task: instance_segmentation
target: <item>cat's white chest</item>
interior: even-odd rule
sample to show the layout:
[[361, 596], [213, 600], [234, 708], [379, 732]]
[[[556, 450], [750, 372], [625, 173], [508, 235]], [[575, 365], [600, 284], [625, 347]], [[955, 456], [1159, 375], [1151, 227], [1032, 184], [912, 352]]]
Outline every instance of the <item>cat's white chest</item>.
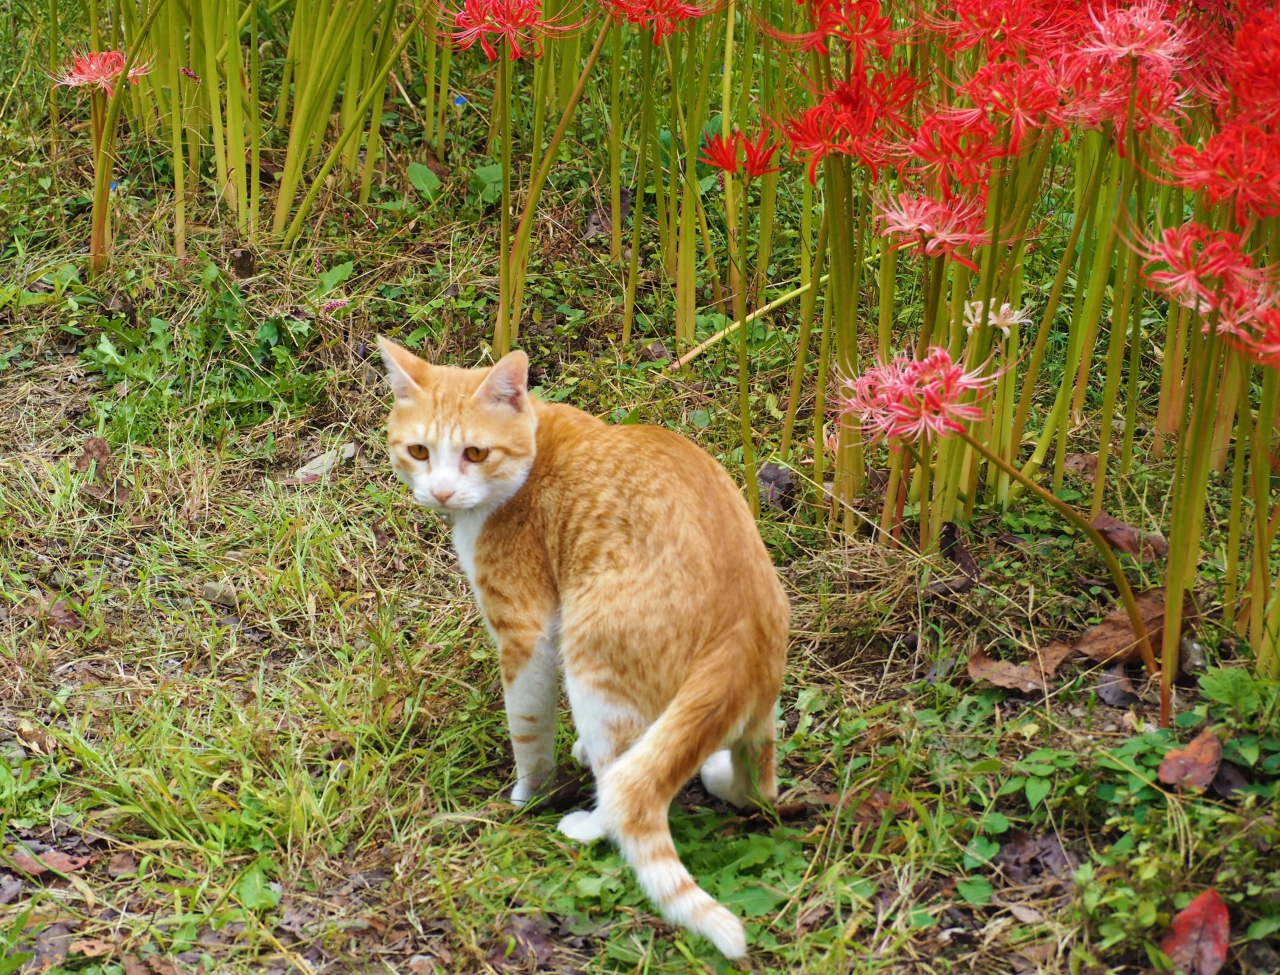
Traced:
[[478, 599], [479, 594], [476, 584], [475, 554], [478, 537], [486, 519], [488, 512], [459, 512], [453, 518], [453, 543], [461, 567]]

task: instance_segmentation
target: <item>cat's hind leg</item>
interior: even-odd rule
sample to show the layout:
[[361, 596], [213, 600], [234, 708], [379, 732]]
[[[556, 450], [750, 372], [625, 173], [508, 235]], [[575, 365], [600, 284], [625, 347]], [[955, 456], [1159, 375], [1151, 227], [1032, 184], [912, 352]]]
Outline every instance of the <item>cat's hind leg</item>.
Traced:
[[730, 745], [715, 752], [703, 764], [700, 771], [702, 783], [708, 792], [730, 805], [741, 808], [758, 799], [773, 800], [776, 796], [775, 748], [774, 741], [774, 720], [771, 708], [769, 714], [750, 723], [743, 736]]
[[508, 641], [502, 641], [502, 669], [505, 703], [516, 768], [517, 780], [510, 799], [516, 805], [523, 805], [553, 770], [558, 696], [558, 661], [554, 631], [533, 640], [529, 650], [522, 653]]
[[[590, 768], [597, 779], [642, 735], [647, 725], [643, 718], [596, 686], [566, 671], [565, 683], [578, 736], [573, 748], [573, 756], [582, 767]], [[606, 831], [602, 821], [594, 811], [580, 810], [562, 817], [559, 828], [564, 835], [579, 842], [589, 843], [605, 837]]]

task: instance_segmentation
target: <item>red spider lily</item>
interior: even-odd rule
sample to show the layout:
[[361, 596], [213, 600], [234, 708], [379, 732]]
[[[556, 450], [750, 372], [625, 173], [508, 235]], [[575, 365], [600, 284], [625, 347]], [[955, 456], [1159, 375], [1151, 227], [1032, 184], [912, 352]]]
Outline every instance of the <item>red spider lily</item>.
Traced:
[[1261, 312], [1249, 326], [1227, 334], [1228, 341], [1247, 356], [1262, 365], [1273, 369], [1280, 368], [1280, 308], [1270, 307]]
[[980, 395], [995, 377], [983, 377], [980, 369], [967, 374], [943, 348], [932, 347], [924, 360], [898, 359], [891, 363], [870, 369], [857, 379], [844, 382], [845, 395], [840, 404], [841, 414], [859, 415], [865, 431], [874, 436], [881, 435], [913, 443], [924, 435], [943, 436], [964, 431], [965, 423], [981, 420], [983, 413], [970, 394]]
[[859, 74], [836, 84], [823, 94], [822, 101], [785, 125], [784, 133], [790, 143], [792, 156], [803, 156], [807, 161], [810, 182], [815, 182], [817, 166], [829, 152], [838, 152], [855, 158], [875, 175], [881, 167], [902, 159], [901, 138], [912, 133], [907, 115], [919, 86], [917, 81], [904, 73], [877, 72], [869, 78]]
[[737, 174], [739, 167], [739, 151], [742, 141], [741, 134], [735, 130], [727, 137], [719, 133], [712, 135], [707, 141], [699, 161], [732, 174]]
[[1091, 128], [1100, 128], [1105, 122], [1113, 126], [1122, 139], [1120, 146], [1123, 155], [1126, 147], [1123, 141], [1130, 122], [1137, 133], [1156, 128], [1172, 131], [1176, 128], [1173, 116], [1187, 90], [1176, 83], [1173, 73], [1158, 64], [1126, 64], [1107, 57], [1089, 55], [1078, 51], [1067, 51], [1059, 57], [1043, 59], [1039, 64], [1058, 85], [1063, 103], [1059, 112], [1060, 118]]
[[1225, 90], [1233, 98], [1241, 116], [1261, 125], [1280, 125], [1280, 9], [1258, 10], [1237, 32], [1230, 64], [1229, 82]]
[[1253, 219], [1280, 215], [1280, 133], [1268, 132], [1253, 124], [1232, 123], [1209, 138], [1201, 151], [1186, 145], [1174, 147], [1169, 167], [1171, 174], [1187, 187], [1204, 190], [1209, 201], [1234, 200], [1237, 223], [1245, 226]]
[[881, 236], [900, 236], [907, 238], [895, 245], [895, 249], [918, 244], [926, 255], [933, 257], [946, 255], [974, 270], [978, 270], [977, 265], [958, 251], [961, 246], [978, 246], [988, 243], [988, 238], [983, 229], [983, 213], [981, 207], [974, 203], [951, 206], [926, 196], [912, 196], [904, 192], [895, 197], [878, 203], [876, 219], [883, 223]]
[[779, 167], [771, 167], [770, 163], [778, 147], [776, 143], [767, 145], [770, 135], [768, 129], [762, 129], [754, 141], [747, 138], [743, 135], [739, 135], [739, 140], [744, 152], [743, 171], [747, 179], [754, 179], [766, 174], [779, 171]]
[[812, 30], [791, 35], [766, 26], [766, 31], [772, 36], [787, 43], [798, 45], [801, 49], [825, 55], [829, 53], [829, 40], [839, 40], [852, 52], [851, 73], [861, 73], [866, 60], [866, 49], [873, 46], [884, 60], [891, 55], [896, 34], [892, 31], [890, 19], [882, 14], [879, 0], [798, 0], [806, 6], [807, 19]]
[[463, 0], [463, 5], [454, 16], [453, 40], [461, 50], [467, 50], [478, 42], [489, 60], [495, 60], [499, 56], [493, 42], [505, 42], [511, 58], [520, 59], [526, 55], [523, 45], [532, 45], [535, 58], [541, 56], [541, 37], [549, 34], [562, 33], [575, 29], [579, 24], [559, 24], [543, 18], [541, 0]]
[[[73, 56], [73, 61], [54, 79], [57, 85], [65, 87], [92, 87], [106, 92], [109, 96], [114, 95], [114, 85], [119, 79], [125, 67], [125, 55], [119, 51], [93, 52]], [[150, 71], [150, 61], [131, 67], [127, 76], [130, 83], [137, 84], [138, 79]]]
[[[1242, 248], [1239, 235], [1226, 231], [1216, 231], [1192, 222], [1164, 230], [1158, 240], [1140, 240], [1135, 243], [1135, 251], [1147, 260], [1144, 267], [1149, 285], [1163, 292], [1173, 300], [1204, 313], [1217, 311], [1219, 329], [1231, 332], [1240, 330], [1276, 302], [1276, 295], [1262, 285], [1268, 274], [1266, 269], [1256, 268]], [[1167, 270], [1151, 272], [1150, 267], [1157, 264], [1167, 265]]]
[[[769, 173], [779, 171], [777, 167], [771, 167], [770, 163], [778, 148], [776, 144], [767, 145], [770, 134], [767, 129], [762, 129], [754, 141], [735, 129], [728, 137], [718, 133], [708, 138], [699, 161], [733, 175], [741, 172], [749, 180]], [[740, 154], [745, 158], [740, 161]]]
[[952, 0], [948, 7], [955, 20], [930, 18], [928, 22], [931, 28], [947, 37], [946, 49], [950, 55], [981, 46], [993, 60], [1005, 54], [1033, 54], [1057, 49], [1078, 31], [1079, 6], [1067, 0]]
[[991, 162], [1005, 155], [1006, 149], [997, 142], [997, 128], [988, 121], [968, 119], [950, 112], [935, 113], [925, 118], [907, 151], [918, 160], [921, 172], [934, 174], [945, 184], [949, 179], [965, 185], [986, 182]]
[[606, 0], [605, 5], [617, 18], [624, 19], [630, 23], [653, 31], [653, 43], [658, 44], [678, 30], [686, 22], [700, 18], [711, 12], [711, 8], [682, 0]]
[[1126, 8], [1104, 5], [1101, 14], [1090, 10], [1093, 30], [1080, 52], [1119, 61], [1132, 58], [1159, 65], [1170, 73], [1184, 64], [1183, 52], [1187, 46], [1183, 31], [1170, 19], [1171, 7], [1162, 0], [1140, 0]]
[[956, 118], [967, 125], [989, 118], [1002, 119], [1009, 124], [1009, 153], [1015, 155], [1020, 152], [1024, 140], [1030, 133], [1052, 123], [1067, 133], [1066, 127], [1058, 116], [1059, 92], [1047, 72], [1032, 64], [1010, 61], [999, 61], [982, 66], [959, 90], [971, 100], [973, 108], [955, 110]]

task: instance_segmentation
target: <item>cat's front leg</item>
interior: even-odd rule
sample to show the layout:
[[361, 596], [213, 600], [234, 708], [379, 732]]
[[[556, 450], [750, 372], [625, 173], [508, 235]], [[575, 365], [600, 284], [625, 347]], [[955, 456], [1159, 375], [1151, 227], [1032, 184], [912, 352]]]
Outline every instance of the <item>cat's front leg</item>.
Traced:
[[516, 767], [517, 781], [511, 795], [513, 804], [523, 805], [553, 771], [558, 691], [558, 667], [554, 633], [545, 633], [531, 640], [501, 639], [501, 662], [506, 708]]

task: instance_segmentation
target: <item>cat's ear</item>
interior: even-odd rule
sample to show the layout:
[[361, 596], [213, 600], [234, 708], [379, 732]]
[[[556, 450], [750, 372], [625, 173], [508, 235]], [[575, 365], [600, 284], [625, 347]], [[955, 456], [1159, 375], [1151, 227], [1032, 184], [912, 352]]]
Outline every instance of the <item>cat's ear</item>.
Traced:
[[475, 399], [493, 405], [505, 405], [518, 412], [522, 411], [527, 403], [528, 358], [524, 351], [516, 350], [507, 354], [494, 365], [475, 393]]
[[378, 343], [388, 378], [397, 400], [410, 400], [422, 390], [419, 384], [429, 366], [426, 362], [398, 344], [382, 336], [378, 336]]

